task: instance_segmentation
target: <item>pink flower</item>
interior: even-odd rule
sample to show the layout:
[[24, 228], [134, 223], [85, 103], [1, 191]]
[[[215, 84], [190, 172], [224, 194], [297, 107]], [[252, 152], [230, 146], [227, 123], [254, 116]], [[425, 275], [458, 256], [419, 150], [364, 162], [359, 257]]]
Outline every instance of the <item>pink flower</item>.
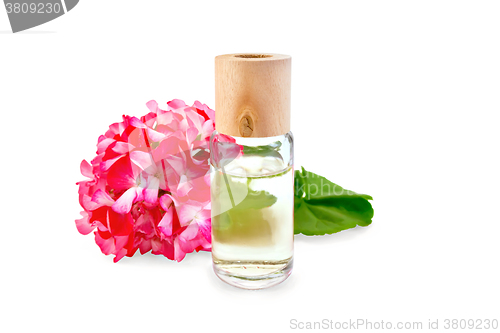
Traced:
[[75, 221], [78, 231], [84, 235], [94, 231], [96, 242], [105, 255], [113, 254], [115, 263], [125, 256], [133, 256], [138, 249], [142, 255], [150, 251], [154, 254], [163, 255], [172, 260], [181, 261], [187, 253], [203, 250], [210, 251], [211, 245], [209, 167], [209, 139], [214, 129], [214, 111], [197, 101], [193, 106], [187, 106], [182, 100], [173, 100], [167, 103], [165, 110], [161, 109], [154, 100], [146, 104], [150, 112], [140, 118], [123, 116], [123, 121], [109, 126], [109, 130], [98, 138], [96, 157], [89, 163], [83, 160], [80, 167], [82, 175], [89, 179], [77, 183], [79, 187], [79, 201], [83, 209], [82, 218]]
[[211, 152], [212, 159], [219, 167], [223, 167], [228, 164], [242, 154], [243, 154], [243, 146], [236, 143], [236, 140], [229, 136], [220, 133], [212, 138], [213, 142], [213, 149]]

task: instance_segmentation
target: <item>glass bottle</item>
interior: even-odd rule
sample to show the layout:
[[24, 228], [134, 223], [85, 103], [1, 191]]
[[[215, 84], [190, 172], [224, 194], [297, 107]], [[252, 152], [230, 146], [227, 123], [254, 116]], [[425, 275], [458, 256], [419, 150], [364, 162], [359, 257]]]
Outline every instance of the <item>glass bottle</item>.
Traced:
[[283, 281], [290, 275], [293, 264], [293, 242], [294, 238], [293, 213], [294, 206], [293, 169], [293, 136], [290, 130], [290, 96], [291, 60], [289, 56], [273, 54], [230, 54], [216, 57], [216, 130], [212, 135], [210, 143], [211, 152], [212, 254], [214, 271], [220, 279], [231, 285], [247, 289], [261, 289], [275, 285]]

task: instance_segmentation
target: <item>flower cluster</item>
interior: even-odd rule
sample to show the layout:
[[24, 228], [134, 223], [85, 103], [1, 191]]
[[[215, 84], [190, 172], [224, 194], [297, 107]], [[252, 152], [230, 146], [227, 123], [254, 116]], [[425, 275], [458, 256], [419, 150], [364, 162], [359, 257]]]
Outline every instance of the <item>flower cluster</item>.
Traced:
[[123, 116], [123, 121], [111, 125], [108, 131], [98, 139], [97, 156], [89, 163], [83, 159], [80, 167], [83, 175], [90, 179], [79, 182], [79, 201], [84, 210], [81, 219], [75, 221], [80, 234], [88, 234], [94, 230], [96, 242], [105, 255], [113, 254], [115, 263], [125, 256], [133, 256], [138, 249], [143, 254], [150, 251], [154, 254], [161, 254], [172, 260], [181, 261], [187, 253], [211, 249], [209, 150], [209, 140], [214, 128], [215, 112], [205, 105], [195, 101], [194, 106], [187, 106], [182, 100], [171, 100], [165, 110], [160, 109], [155, 101], [148, 102], [149, 113], [139, 119], [135, 117]]

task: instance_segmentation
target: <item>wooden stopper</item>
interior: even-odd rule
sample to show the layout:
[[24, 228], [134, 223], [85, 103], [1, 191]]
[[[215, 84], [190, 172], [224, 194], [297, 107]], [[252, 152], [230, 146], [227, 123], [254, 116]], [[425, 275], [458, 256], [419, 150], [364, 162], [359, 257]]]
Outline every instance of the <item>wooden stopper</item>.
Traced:
[[251, 54], [250, 53], [220, 55], [215, 58], [215, 94], [216, 130], [221, 133], [237, 137], [266, 137], [282, 135], [290, 131], [291, 66], [291, 57], [286, 55], [263, 53]]

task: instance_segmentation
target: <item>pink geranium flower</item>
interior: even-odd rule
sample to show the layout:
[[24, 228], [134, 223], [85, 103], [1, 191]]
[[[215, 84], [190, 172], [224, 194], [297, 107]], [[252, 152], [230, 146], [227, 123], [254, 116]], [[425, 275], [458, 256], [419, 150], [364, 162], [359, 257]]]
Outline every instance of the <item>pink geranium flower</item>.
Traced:
[[154, 100], [146, 104], [150, 112], [141, 118], [123, 116], [123, 121], [111, 125], [108, 131], [98, 139], [96, 157], [89, 163], [83, 160], [80, 167], [82, 175], [89, 179], [76, 183], [79, 187], [79, 200], [83, 209], [82, 218], [75, 221], [78, 231], [83, 234], [94, 232], [96, 242], [105, 255], [113, 254], [115, 263], [125, 256], [133, 256], [138, 249], [142, 255], [150, 251], [154, 254], [163, 255], [172, 260], [181, 261], [187, 253], [203, 250], [211, 251], [211, 232], [209, 171], [209, 140], [214, 128], [215, 111], [197, 101], [193, 106], [187, 106], [182, 100], [171, 100], [162, 110]]

